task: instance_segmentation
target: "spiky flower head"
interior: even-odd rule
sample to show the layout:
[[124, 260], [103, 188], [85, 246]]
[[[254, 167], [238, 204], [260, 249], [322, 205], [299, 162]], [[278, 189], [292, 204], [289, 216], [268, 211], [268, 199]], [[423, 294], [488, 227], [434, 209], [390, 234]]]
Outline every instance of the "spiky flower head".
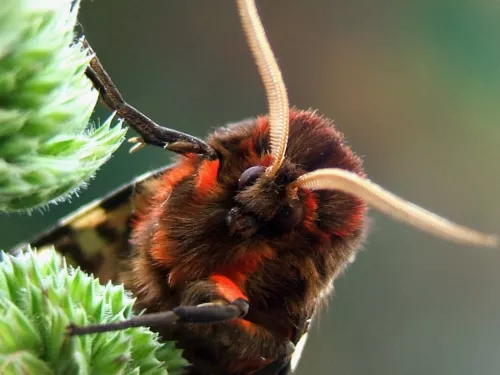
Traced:
[[80, 270], [67, 267], [62, 257], [52, 250], [38, 254], [30, 250], [17, 257], [0, 252], [0, 373], [5, 375], [28, 374], [44, 375], [49, 374], [149, 374], [178, 374], [187, 363], [171, 343], [163, 344], [158, 342], [156, 334], [143, 327], [114, 332], [75, 337], [66, 336], [66, 328], [70, 322], [82, 324], [120, 320], [131, 317], [133, 302], [121, 285], [102, 285], [95, 279]]
[[32, 208], [65, 198], [90, 178], [121, 144], [125, 131], [121, 123], [111, 128], [112, 117], [108, 118], [99, 128], [88, 127], [89, 119], [99, 95], [85, 75], [85, 70], [90, 57], [75, 38], [74, 30], [80, 0], [1, 0], [0, 11], [0, 210], [9, 211]]

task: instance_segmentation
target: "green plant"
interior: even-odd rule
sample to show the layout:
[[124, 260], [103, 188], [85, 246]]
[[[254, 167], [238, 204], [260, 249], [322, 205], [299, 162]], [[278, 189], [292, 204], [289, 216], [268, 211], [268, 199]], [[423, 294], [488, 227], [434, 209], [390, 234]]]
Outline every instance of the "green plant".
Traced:
[[[90, 58], [87, 52], [75, 38], [74, 29], [80, 0], [0, 0], [0, 211], [27, 211], [65, 198], [82, 186], [122, 143], [126, 130], [120, 122], [111, 127], [112, 115], [99, 127], [89, 125], [89, 119], [98, 98], [98, 93], [84, 74]], [[156, 335], [147, 328], [137, 328], [124, 331], [70, 338], [64, 333], [69, 322], [79, 324], [105, 322], [127, 318], [132, 315], [133, 300], [122, 287], [109, 284], [103, 286], [95, 279], [79, 270], [70, 268], [54, 250], [38, 254], [30, 250], [16, 257], [0, 252], [0, 374], [166, 374], [175, 375], [187, 363], [172, 343], [160, 343]]]
[[186, 364], [179, 351], [174, 348], [172, 343], [159, 343], [156, 334], [144, 327], [99, 334], [75, 337], [68, 337], [65, 331], [69, 323], [85, 324], [126, 319], [132, 316], [133, 300], [125, 291], [122, 285], [102, 285], [95, 279], [80, 270], [68, 267], [63, 258], [53, 250], [38, 254], [29, 250], [24, 254], [17, 256], [0, 253], [4, 260], [0, 262], [0, 373], [5, 375], [30, 374], [168, 374], [178, 374]]
[[79, 42], [74, 40], [74, 31], [79, 3], [68, 0], [2, 0], [0, 7], [0, 210], [9, 211], [30, 209], [56, 201], [62, 200], [82, 186], [122, 143], [126, 130], [119, 124], [111, 128], [112, 115], [99, 127], [88, 126], [90, 117], [99, 96], [85, 75], [85, 69], [90, 58]]

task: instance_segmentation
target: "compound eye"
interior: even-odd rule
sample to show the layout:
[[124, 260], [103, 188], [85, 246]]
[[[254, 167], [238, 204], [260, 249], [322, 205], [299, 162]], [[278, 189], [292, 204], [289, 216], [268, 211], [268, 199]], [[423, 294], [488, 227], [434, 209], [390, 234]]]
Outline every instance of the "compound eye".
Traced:
[[265, 172], [266, 168], [263, 166], [254, 166], [245, 170], [241, 175], [238, 182], [238, 186], [240, 190], [251, 185], [255, 183], [258, 178]]

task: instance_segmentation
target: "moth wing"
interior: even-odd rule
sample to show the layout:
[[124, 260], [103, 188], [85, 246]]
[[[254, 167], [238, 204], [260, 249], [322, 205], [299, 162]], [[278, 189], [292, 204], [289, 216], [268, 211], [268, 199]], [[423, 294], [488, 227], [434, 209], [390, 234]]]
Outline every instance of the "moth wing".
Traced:
[[24, 249], [29, 244], [40, 253], [53, 247], [60, 253], [65, 256], [69, 264], [80, 267], [87, 272], [92, 273], [99, 278], [101, 282], [116, 281], [120, 270], [120, 264], [129, 257], [130, 253], [128, 241], [130, 229], [130, 221], [133, 215], [132, 199], [135, 192], [150, 181], [156, 178], [172, 166], [167, 166], [140, 176], [130, 183], [119, 188], [109, 194], [86, 205], [61, 220], [53, 227], [39, 235], [33, 240], [15, 247], [9, 252], [15, 254]]
[[316, 314], [314, 310], [311, 315], [305, 317], [299, 324], [296, 330], [294, 339], [292, 341], [295, 346], [295, 350], [287, 367], [280, 371], [278, 375], [289, 375], [294, 374], [296, 370], [301, 357], [308, 338], [309, 329], [311, 325], [312, 320]]

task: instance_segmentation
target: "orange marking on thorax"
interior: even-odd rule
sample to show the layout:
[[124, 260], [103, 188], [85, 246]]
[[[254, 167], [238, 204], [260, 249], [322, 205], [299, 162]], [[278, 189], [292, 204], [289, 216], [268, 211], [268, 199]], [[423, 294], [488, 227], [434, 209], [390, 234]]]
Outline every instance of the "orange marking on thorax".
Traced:
[[273, 158], [271, 154], [267, 154], [263, 156], [261, 160], [261, 165], [265, 167], [269, 167], [272, 164]]
[[217, 270], [217, 274], [221, 274], [226, 276], [232, 280], [238, 285], [243, 286], [249, 276], [250, 276], [258, 270], [266, 259], [272, 259], [276, 257], [276, 253], [274, 249], [268, 246], [258, 245], [257, 249], [248, 249], [246, 254], [221, 267]]
[[306, 192], [306, 196], [304, 202], [305, 202], [304, 223], [305, 227], [313, 233], [316, 229], [315, 221], [317, 214], [317, 203], [316, 199], [311, 192]]
[[210, 276], [210, 280], [216, 284], [217, 290], [219, 292], [220, 296], [227, 300], [229, 303], [241, 298], [248, 302], [248, 298], [246, 296], [233, 280], [223, 275], [219, 274], [215, 274]]
[[[352, 213], [343, 227], [332, 231], [331, 234], [344, 238], [350, 236], [357, 230], [363, 226], [365, 213], [366, 213], [367, 207], [363, 201], [356, 199], [356, 205]], [[325, 239], [329, 239], [330, 234], [319, 229], [315, 223], [318, 208], [317, 201], [312, 192], [306, 192], [305, 205], [304, 226], [311, 232]]]
[[167, 234], [165, 230], [157, 230], [153, 235], [151, 241], [150, 256], [157, 262], [167, 267], [171, 265], [174, 260], [171, 256], [169, 250], [171, 247], [167, 238]]
[[260, 161], [260, 157], [257, 154], [255, 148], [255, 144], [254, 139], [250, 137], [245, 139], [241, 141], [239, 145], [239, 149], [243, 152], [248, 153], [247, 158], [250, 164], [256, 164]]
[[219, 159], [215, 160], [204, 160], [198, 168], [198, 172], [196, 180], [196, 192], [197, 196], [204, 197], [212, 190], [216, 187], [217, 183], [217, 176], [219, 168]]
[[311, 191], [306, 191], [305, 203], [304, 224], [305, 228], [307, 229], [324, 240], [327, 240], [330, 236], [322, 231], [318, 228], [315, 222], [317, 215], [318, 206], [316, 198]]
[[194, 155], [190, 154], [180, 160], [176, 166], [164, 173], [161, 177], [166, 187], [172, 189], [183, 180], [190, 175], [194, 174], [195, 166], [195, 161], [196, 159]]
[[256, 151], [255, 144], [255, 140], [252, 138], [248, 138], [244, 140], [238, 145], [240, 150], [247, 153], [246, 159], [249, 164], [254, 165], [261, 165], [267, 167], [271, 165], [273, 159], [271, 154], [258, 155]]
[[163, 204], [167, 201], [175, 186], [187, 177], [193, 173], [195, 168], [193, 156], [189, 154], [187, 156], [179, 160], [177, 164], [165, 172], [153, 182], [154, 187], [150, 190], [155, 192], [152, 195], [147, 197], [147, 204], [141, 205], [136, 213], [137, 216], [132, 224], [134, 232], [141, 232], [149, 226], [151, 220], [156, 218], [160, 213]]
[[[194, 155], [188, 155], [179, 161], [178, 165], [169, 170], [162, 175], [159, 180], [156, 193], [152, 199], [148, 211], [143, 215], [139, 219], [138, 225], [135, 229], [139, 230], [139, 226], [147, 227], [151, 222], [156, 222], [164, 213], [168, 209], [167, 202], [174, 189], [179, 183], [193, 174], [195, 169], [195, 163], [196, 159]], [[157, 226], [152, 234], [150, 254], [154, 260], [163, 265], [170, 266], [173, 260], [170, 256], [169, 249], [172, 245], [168, 238], [167, 228], [163, 227]]]
[[269, 122], [267, 117], [259, 116], [257, 120], [257, 126], [255, 132], [256, 135], [258, 135], [266, 133], [269, 131]]

